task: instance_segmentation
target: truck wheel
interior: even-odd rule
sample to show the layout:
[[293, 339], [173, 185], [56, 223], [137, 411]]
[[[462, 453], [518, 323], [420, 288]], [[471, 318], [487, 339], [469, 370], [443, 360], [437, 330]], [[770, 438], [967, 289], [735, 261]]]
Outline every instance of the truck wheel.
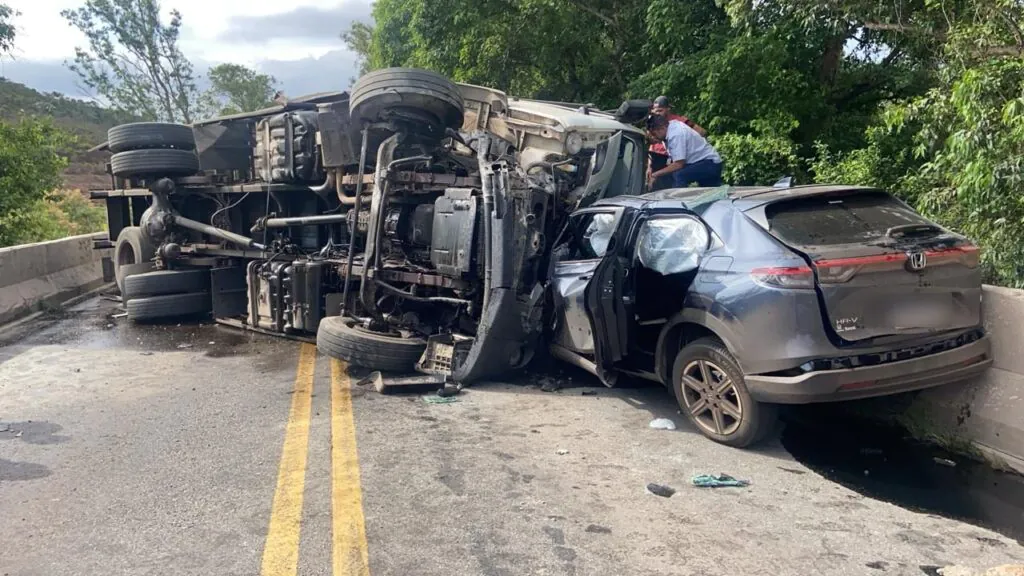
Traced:
[[116, 126], [108, 130], [108, 147], [113, 154], [131, 150], [148, 149], [173, 148], [192, 151], [195, 147], [195, 140], [191, 127], [179, 124], [152, 122], [140, 122]]
[[123, 295], [125, 278], [131, 275], [149, 271], [153, 269], [153, 265], [151, 261], [155, 255], [155, 249], [145, 237], [139, 227], [127, 227], [122, 229], [117, 238], [115, 246], [113, 259], [115, 266], [115, 279], [118, 287]]
[[435, 118], [441, 127], [456, 129], [462, 128], [464, 114], [464, 105], [461, 93], [455, 84], [440, 74], [424, 70], [407, 68], [389, 68], [371, 72], [361, 77], [352, 88], [349, 104], [351, 117], [364, 122], [378, 122], [388, 120], [391, 115], [403, 109], [426, 113]]
[[207, 291], [210, 286], [210, 271], [206, 269], [194, 269], [190, 270], [168, 270], [154, 271], [127, 277], [124, 282], [123, 301], [143, 297], [156, 296], [172, 294], [195, 293]]
[[426, 348], [426, 341], [420, 338], [405, 338], [396, 333], [386, 334], [364, 329], [356, 320], [345, 317], [336, 316], [324, 318], [320, 323], [317, 334], [317, 347], [320, 352], [330, 357], [344, 360], [353, 365], [387, 371], [403, 372], [411, 370]]
[[194, 151], [173, 149], [145, 149], [124, 151], [111, 156], [111, 171], [114, 176], [126, 177], [131, 176], [181, 176], [192, 175], [199, 171], [198, 159]]
[[210, 293], [175, 294], [130, 299], [126, 304], [127, 317], [133, 321], [157, 320], [161, 319], [210, 313], [211, 307]]
[[702, 434], [719, 443], [740, 448], [747, 447], [764, 439], [775, 430], [778, 419], [777, 406], [754, 401], [747, 390], [741, 369], [731, 354], [717, 338], [701, 338], [687, 345], [677, 355], [672, 372], [674, 392], [681, 410]]

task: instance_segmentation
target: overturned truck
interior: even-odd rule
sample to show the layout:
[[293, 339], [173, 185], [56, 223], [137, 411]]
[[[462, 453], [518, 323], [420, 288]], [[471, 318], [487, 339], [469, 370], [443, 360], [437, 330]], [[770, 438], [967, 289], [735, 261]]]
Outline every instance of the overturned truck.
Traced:
[[110, 238], [96, 247], [114, 247], [113, 272], [131, 321], [210, 314], [221, 323], [268, 333], [316, 340], [321, 352], [354, 364], [394, 371], [418, 370], [465, 382], [523, 366], [532, 358], [550, 321], [550, 247], [565, 228], [570, 211], [611, 195], [641, 193], [644, 180], [643, 133], [629, 124], [646, 113], [646, 103], [625, 104], [613, 115], [584, 105], [510, 98], [498, 90], [454, 83], [436, 73], [412, 69], [384, 69], [364, 75], [348, 93], [324, 93], [282, 102], [274, 108], [204, 121], [191, 126], [154, 123], [128, 124], [111, 129], [104, 147], [111, 152], [112, 189], [92, 192], [92, 198], [106, 201]]

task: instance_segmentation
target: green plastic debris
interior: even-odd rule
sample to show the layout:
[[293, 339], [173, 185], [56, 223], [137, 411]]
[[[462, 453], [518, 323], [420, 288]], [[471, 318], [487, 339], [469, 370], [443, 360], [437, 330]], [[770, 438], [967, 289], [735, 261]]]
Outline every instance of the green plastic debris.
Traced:
[[717, 475], [697, 475], [692, 478], [692, 482], [694, 486], [707, 488], [728, 487], [745, 487], [750, 485], [749, 481], [737, 479], [726, 474], [721, 474]]
[[426, 403], [431, 404], [448, 404], [458, 402], [459, 398], [454, 396], [444, 397], [433, 395], [425, 396], [424, 395], [423, 399]]

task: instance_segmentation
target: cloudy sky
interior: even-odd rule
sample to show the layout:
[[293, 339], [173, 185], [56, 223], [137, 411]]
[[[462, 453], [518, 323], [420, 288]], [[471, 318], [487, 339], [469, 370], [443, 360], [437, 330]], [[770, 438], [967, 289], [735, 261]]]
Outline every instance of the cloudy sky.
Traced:
[[[244, 64], [275, 76], [286, 93], [293, 96], [319, 91], [347, 89], [356, 69], [356, 57], [346, 49], [338, 35], [356, 20], [370, 21], [371, 0], [176, 0], [161, 0], [165, 13], [175, 8], [182, 14], [183, 28], [180, 46], [200, 74], [216, 63], [229, 62]], [[64, 61], [73, 59], [75, 46], [86, 46], [85, 38], [68, 24], [60, 15], [61, 10], [80, 6], [85, 0], [1, 0], [21, 14], [15, 19], [17, 34], [14, 53], [0, 60], [0, 75], [42, 91], [55, 91], [78, 97], [86, 96], [79, 87], [76, 76], [64, 67]]]

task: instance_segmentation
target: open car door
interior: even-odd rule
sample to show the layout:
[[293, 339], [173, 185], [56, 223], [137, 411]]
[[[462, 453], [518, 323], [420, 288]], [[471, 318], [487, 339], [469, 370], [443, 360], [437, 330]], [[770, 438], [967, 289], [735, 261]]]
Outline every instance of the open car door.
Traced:
[[[641, 274], [646, 274], [645, 283], [650, 278], [676, 279], [683, 278], [686, 282], [680, 302], [711, 243], [711, 235], [705, 223], [686, 208], [641, 210], [632, 221], [620, 223], [619, 231], [601, 262], [597, 265], [585, 291], [586, 310], [591, 321], [594, 338], [594, 359], [597, 374], [607, 386], [615, 385], [615, 366], [630, 353], [630, 336], [636, 320], [636, 287]], [[675, 286], [670, 282], [666, 281], [664, 286]]]

